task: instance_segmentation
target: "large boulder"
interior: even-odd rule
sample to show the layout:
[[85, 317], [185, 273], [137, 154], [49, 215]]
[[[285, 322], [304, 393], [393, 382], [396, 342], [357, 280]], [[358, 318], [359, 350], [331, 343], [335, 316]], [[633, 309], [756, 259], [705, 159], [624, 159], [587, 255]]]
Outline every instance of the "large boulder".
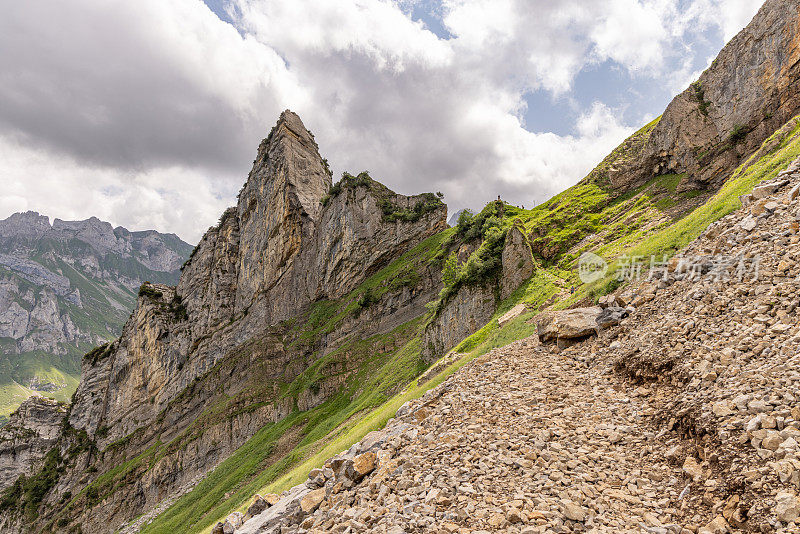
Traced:
[[537, 330], [541, 341], [545, 342], [555, 340], [559, 342], [567, 340], [579, 340], [597, 334], [598, 330], [597, 319], [603, 310], [599, 307], [590, 307], [586, 308], [578, 308], [556, 312], [545, 317], [542, 322], [537, 323]]

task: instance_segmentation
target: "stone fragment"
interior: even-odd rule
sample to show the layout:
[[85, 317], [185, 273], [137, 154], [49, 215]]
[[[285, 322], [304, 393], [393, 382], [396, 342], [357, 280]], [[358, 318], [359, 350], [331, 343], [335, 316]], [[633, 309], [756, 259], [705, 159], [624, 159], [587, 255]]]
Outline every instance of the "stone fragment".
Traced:
[[685, 459], [683, 466], [683, 470], [694, 482], [698, 482], [702, 480], [704, 476], [703, 469], [694, 457], [690, 456]]
[[524, 521], [521, 511], [515, 507], [511, 506], [506, 515], [507, 521], [512, 524], [520, 523]]
[[759, 216], [765, 213], [766, 211], [765, 205], [768, 203], [768, 199], [761, 199], [761, 200], [754, 202], [750, 208], [750, 211], [753, 216]]
[[309, 514], [315, 511], [325, 499], [326, 493], [325, 488], [320, 488], [310, 492], [301, 499], [300, 503], [300, 507], [304, 514]]
[[765, 198], [772, 196], [776, 192], [778, 188], [778, 184], [767, 184], [758, 186], [753, 189], [751, 193], [753, 199], [759, 200]]
[[563, 500], [561, 502], [564, 515], [568, 519], [574, 521], [583, 522], [586, 520], [587, 514], [583, 507], [570, 500]]
[[738, 224], [742, 229], [749, 232], [755, 229], [757, 225], [757, 221], [754, 217], [748, 216]]
[[798, 194], [800, 194], [800, 184], [793, 186], [788, 195], [790, 202], [794, 202], [798, 197]]
[[786, 522], [796, 522], [800, 516], [800, 501], [793, 491], [779, 491], [775, 499], [776, 503], [774, 511], [778, 520]]
[[511, 321], [524, 313], [526, 309], [525, 303], [520, 303], [515, 306], [510, 310], [504, 314], [498, 319], [498, 323], [501, 328]]
[[768, 450], [775, 451], [779, 448], [782, 442], [784, 441], [780, 434], [776, 432], [770, 432], [767, 437], [762, 440], [762, 447]]
[[239, 512], [235, 512], [228, 515], [223, 525], [223, 534], [233, 534], [243, 523], [243, 514]]
[[374, 452], [368, 452], [357, 456], [353, 459], [352, 470], [352, 478], [354, 481], [358, 481], [371, 472], [376, 468], [377, 456]]
[[257, 494], [254, 498], [252, 504], [248, 507], [246, 517], [253, 517], [259, 514], [271, 505], [260, 495]]
[[628, 310], [624, 308], [612, 306], [608, 306], [597, 316], [596, 321], [597, 324], [600, 328], [605, 329], [618, 325], [623, 319], [629, 316]]
[[728, 401], [720, 401], [712, 404], [712, 411], [716, 416], [721, 417], [725, 417], [731, 415], [736, 412], [729, 407]]
[[725, 534], [730, 532], [730, 526], [723, 516], [717, 516], [716, 518], [703, 527], [698, 530], [698, 534]]
[[747, 406], [748, 410], [752, 413], [759, 413], [766, 412], [770, 410], [770, 406], [766, 402], [762, 400], [753, 400], [748, 402]]

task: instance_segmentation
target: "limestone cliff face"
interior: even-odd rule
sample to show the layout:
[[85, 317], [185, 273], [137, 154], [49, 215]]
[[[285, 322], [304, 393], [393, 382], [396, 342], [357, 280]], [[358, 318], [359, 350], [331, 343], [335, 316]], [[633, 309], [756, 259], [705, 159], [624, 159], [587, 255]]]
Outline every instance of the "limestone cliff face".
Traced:
[[139, 297], [136, 309], [125, 326], [121, 337], [98, 354], [85, 357], [83, 361], [82, 378], [74, 399], [69, 421], [73, 428], [84, 430], [102, 446], [124, 436], [153, 420], [174, 396], [186, 387], [188, 380], [201, 372], [202, 364], [189, 366], [184, 373], [185, 353], [188, 349], [187, 320], [178, 320], [174, 309], [170, 307], [175, 298], [174, 288], [162, 285], [148, 285], [152, 292]]
[[[358, 369], [359, 355], [347, 353], [338, 372], [293, 399], [281, 394], [281, 386], [290, 383], [318, 358], [332, 352], [351, 338], [362, 339], [385, 333], [428, 312], [425, 306], [439, 292], [440, 272], [423, 266], [411, 282], [389, 288], [367, 307], [346, 315], [332, 331], [310, 341], [297, 329], [319, 300], [345, 299], [365, 279], [430, 236], [446, 228], [446, 206], [430, 194], [413, 197], [400, 196], [371, 180], [345, 186], [323, 204], [332, 181], [313, 138], [296, 115], [286, 110], [258, 150], [258, 155], [236, 206], [225, 211], [218, 225], [208, 230], [184, 266], [177, 287], [147, 283], [140, 289], [136, 307], [119, 339], [88, 354], [82, 362], [82, 378], [67, 419], [72, 436], [85, 432], [94, 447], [81, 454], [64, 474], [42, 509], [57, 514], [56, 502], [66, 490], [76, 494], [99, 475], [152, 448], [168, 444], [153, 462], [138, 465], [120, 485], [104, 490], [102, 502], [87, 501], [69, 515], [69, 524], [80, 524], [84, 533], [103, 532], [155, 507], [166, 496], [175, 494], [211, 469], [266, 424], [279, 421], [295, 408], [303, 410], [316, 406], [335, 393], [346, 378]], [[384, 351], [396, 350], [405, 343], [405, 336], [386, 336]], [[64, 452], [72, 445], [66, 436], [58, 445]]]
[[[302, 304], [305, 296], [296, 292], [296, 260], [301, 250], [309, 247], [322, 209], [321, 200], [330, 188], [331, 181], [313, 138], [296, 115], [290, 112], [284, 112], [278, 124], [260, 146], [254, 167], [241, 193], [237, 209], [240, 227], [240, 247], [238, 259], [238, 283], [236, 301], [236, 310], [248, 309], [263, 293], [270, 293], [288, 305]], [[287, 310], [274, 306], [267, 306], [268, 315], [285, 315]]]
[[399, 210], [408, 210], [427, 201], [426, 195], [406, 196], [392, 193], [375, 182], [369, 184], [345, 188], [324, 209], [317, 231], [314, 246], [304, 257], [304, 265], [309, 266], [306, 275], [309, 297], [315, 300], [321, 298], [339, 298], [350, 292], [366, 277], [376, 272], [402, 253], [426, 238], [447, 228], [444, 209], [437, 209], [424, 213], [416, 223], [409, 223], [401, 220], [386, 221], [379, 204], [386, 203]]
[[521, 225], [513, 224], [507, 232], [502, 253], [502, 267], [498, 280], [479, 286], [462, 286], [444, 305], [425, 330], [423, 351], [426, 359], [430, 362], [435, 361], [457, 345], [456, 344], [488, 323], [497, 308], [499, 300], [507, 298], [527, 280], [532, 276], [536, 268], [530, 244]]
[[799, 0], [767, 0], [751, 23], [728, 43], [711, 66], [700, 76], [699, 80], [673, 100], [652, 132], [640, 158], [612, 174], [612, 183], [618, 187], [624, 187], [659, 174], [672, 173], [688, 173], [679, 189], [717, 187], [744, 158], [757, 149], [766, 138], [800, 111], [800, 6]]
[[519, 221], [515, 221], [514, 225], [508, 231], [502, 255], [502, 267], [500, 299], [503, 300], [507, 298], [528, 279], [532, 276], [536, 269], [536, 265], [529, 240], [525, 233], [525, 229]]
[[459, 289], [455, 295], [447, 302], [437, 316], [426, 329], [424, 340], [424, 352], [427, 361], [433, 362], [453, 348], [458, 342], [479, 329], [490, 320], [497, 306], [497, 300], [495, 290], [492, 286], [466, 286]]
[[11, 416], [8, 423], [0, 429], [0, 489], [5, 489], [14, 483], [20, 475], [30, 475], [57, 441], [66, 411], [66, 405], [44, 397], [33, 396], [26, 399]]

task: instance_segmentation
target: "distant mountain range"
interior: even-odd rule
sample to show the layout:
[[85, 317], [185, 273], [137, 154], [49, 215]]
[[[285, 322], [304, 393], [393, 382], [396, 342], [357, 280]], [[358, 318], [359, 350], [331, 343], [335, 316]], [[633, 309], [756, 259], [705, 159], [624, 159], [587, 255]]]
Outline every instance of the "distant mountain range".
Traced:
[[154, 231], [132, 232], [122, 227], [117, 228], [94, 217], [84, 221], [63, 221], [56, 218], [51, 225], [48, 217], [31, 211], [15, 214], [0, 222], [0, 422], [26, 398], [36, 393], [68, 401], [79, 381], [81, 356], [95, 346], [117, 337], [135, 304], [139, 286], [145, 281], [173, 284], [177, 282], [181, 266], [193, 248], [173, 234], [164, 234]]
[[457, 225], [459, 216], [464, 212], [470, 210], [464, 209], [460, 209], [453, 213], [450, 217], [448, 221], [448, 226], [453, 227]]

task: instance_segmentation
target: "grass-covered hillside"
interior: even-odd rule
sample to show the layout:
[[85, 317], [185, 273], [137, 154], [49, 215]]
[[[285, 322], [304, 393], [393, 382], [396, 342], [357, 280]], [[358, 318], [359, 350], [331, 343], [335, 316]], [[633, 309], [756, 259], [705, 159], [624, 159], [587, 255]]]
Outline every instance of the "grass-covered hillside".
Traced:
[[[351, 339], [335, 351], [315, 361], [297, 380], [281, 386], [282, 394], [292, 396], [324, 385], [330, 377], [342, 373], [344, 386], [326, 402], [307, 411], [296, 409], [279, 423], [266, 426], [194, 488], [143, 528], [146, 533], [208, 532], [215, 523], [233, 510], [244, 510], [255, 493], [279, 492], [305, 480], [308, 471], [384, 424], [405, 401], [422, 395], [470, 360], [492, 349], [534, 334], [536, 327], [528, 321], [543, 308], [562, 308], [593, 301], [620, 286], [615, 260], [623, 256], [645, 255], [670, 256], [700, 234], [709, 224], [739, 207], [739, 197], [761, 181], [773, 177], [800, 153], [800, 121], [796, 118], [766, 141], [760, 150], [731, 175], [719, 191], [676, 192], [681, 175], [662, 175], [623, 193], [611, 187], [607, 171], [636, 156], [655, 123], [651, 123], [628, 139], [584, 180], [536, 208], [525, 210], [506, 203], [491, 202], [481, 213], [461, 215], [456, 226], [429, 239], [365, 282], [362, 286], [340, 302], [321, 302], [296, 326], [302, 334], [297, 338], [312, 340], [323, 333], [334, 331], [347, 317], [376, 302], [390, 289], [412, 283], [420, 269], [443, 269], [444, 284], [438, 298], [429, 305], [430, 312], [385, 334], [365, 339]], [[450, 357], [423, 381], [418, 378], [426, 366], [421, 356], [421, 334], [425, 324], [463, 285], [493, 283], [497, 275], [498, 245], [512, 225], [525, 228], [539, 266], [533, 276], [508, 298], [498, 304], [493, 319], [453, 349], [460, 357]], [[590, 285], [581, 284], [576, 269], [579, 256], [589, 250], [608, 260], [611, 267], [606, 277]], [[527, 310], [501, 327], [497, 319], [522, 302]], [[374, 356], [376, 346], [385, 349], [379, 357]], [[469, 250], [468, 259], [454, 253]]]

